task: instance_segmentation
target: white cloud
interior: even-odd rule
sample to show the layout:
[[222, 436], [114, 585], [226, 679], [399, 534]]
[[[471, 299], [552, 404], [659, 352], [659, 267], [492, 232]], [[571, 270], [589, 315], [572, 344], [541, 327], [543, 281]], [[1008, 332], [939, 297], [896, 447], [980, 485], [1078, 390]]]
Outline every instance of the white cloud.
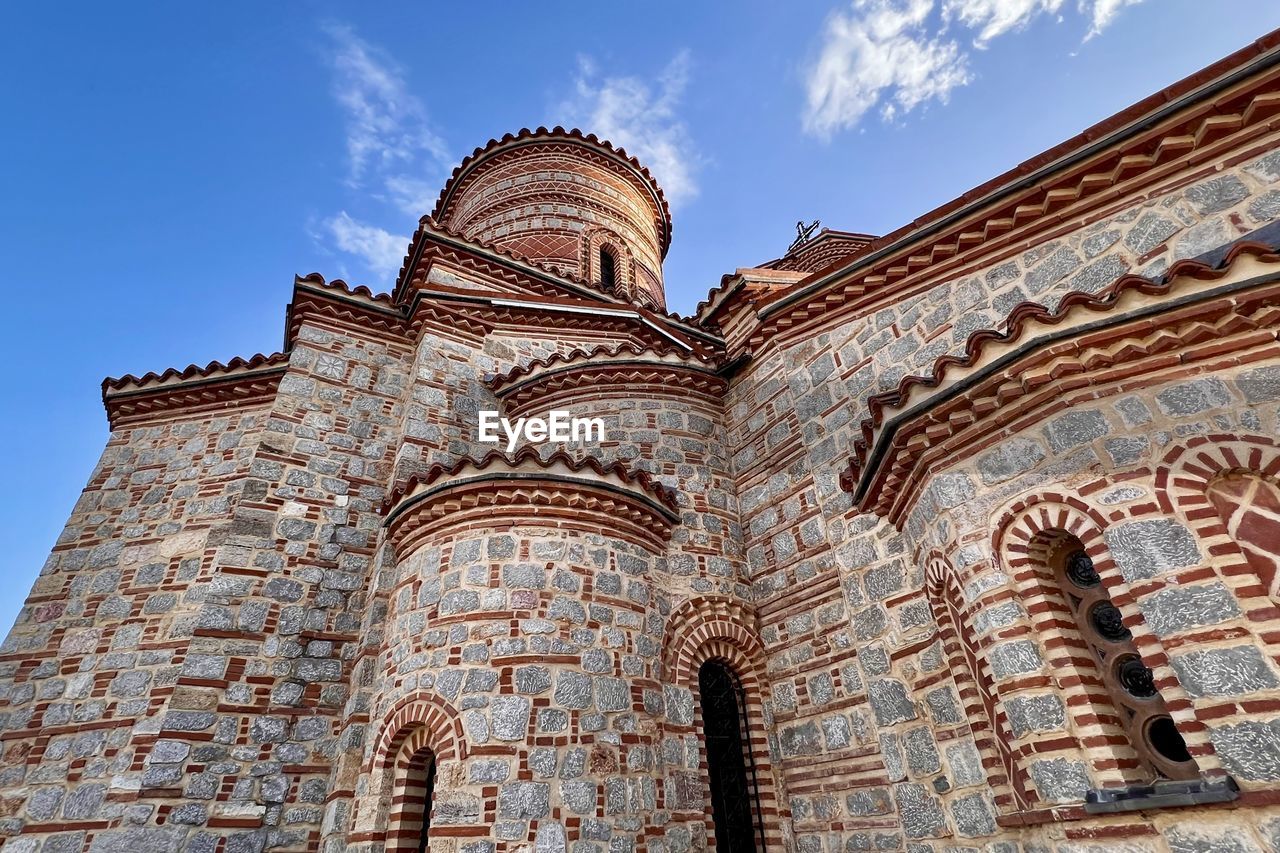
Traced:
[[957, 20], [967, 28], [979, 30], [974, 40], [977, 47], [985, 47], [990, 40], [1008, 32], [1022, 29], [1035, 17], [1042, 13], [1056, 14], [1064, 0], [944, 0], [942, 10], [943, 20]]
[[890, 0], [859, 0], [852, 15], [834, 14], [827, 21], [824, 47], [808, 81], [808, 106], [804, 128], [817, 136], [830, 137], [835, 131], [856, 125], [864, 113], [883, 100], [882, 112], [891, 119], [901, 110], [907, 112], [927, 100], [935, 98], [945, 103], [951, 90], [971, 80], [964, 57], [956, 42], [930, 37], [924, 29], [933, 0], [911, 0], [907, 4]]
[[437, 168], [452, 161], [442, 138], [430, 127], [424, 105], [408, 88], [401, 69], [378, 49], [357, 36], [350, 27], [332, 23], [324, 28], [334, 44], [330, 59], [334, 75], [333, 94], [346, 113], [347, 147], [350, 164], [350, 179], [355, 185], [370, 175], [385, 179], [403, 169], [416, 171], [426, 162]]
[[[348, 167], [346, 186], [365, 200], [383, 202], [397, 218], [417, 218], [431, 210], [439, 188], [455, 162], [441, 136], [433, 129], [424, 103], [412, 92], [403, 70], [380, 49], [359, 37], [349, 25], [330, 23], [323, 28], [331, 43], [327, 57], [332, 73], [332, 93], [343, 113]], [[316, 241], [362, 260], [367, 273], [386, 283], [399, 271], [409, 240], [372, 223], [358, 221], [345, 211], [324, 220], [313, 234]]]
[[324, 228], [339, 249], [362, 259], [370, 271], [384, 279], [395, 277], [402, 264], [409, 238], [393, 234], [381, 228], [356, 221], [344, 211], [324, 222]]
[[[848, 12], [832, 12], [824, 26], [821, 51], [807, 74], [807, 100], [803, 123], [807, 132], [828, 139], [837, 131], [855, 127], [869, 110], [879, 105], [882, 118], [890, 121], [933, 99], [945, 105], [952, 91], [973, 81], [968, 52], [960, 44], [967, 41], [980, 50], [1000, 36], [1020, 31], [1041, 15], [1053, 16], [1061, 24], [1063, 0], [943, 0], [937, 8], [934, 0], [854, 0]], [[1098, 35], [1113, 21], [1120, 9], [1143, 0], [1077, 0], [1076, 10], [1090, 23], [1084, 41]]]
[[650, 169], [673, 207], [697, 195], [698, 189], [695, 174], [705, 161], [696, 149], [677, 110], [688, 80], [689, 60], [687, 52], [682, 52], [672, 60], [653, 84], [634, 76], [601, 76], [591, 59], [580, 59], [574, 97], [560, 106], [564, 124], [578, 127], [623, 148]]
[[1080, 8], [1082, 12], [1090, 15], [1092, 20], [1092, 26], [1085, 38], [1090, 39], [1098, 35], [1108, 26], [1123, 7], [1140, 4], [1142, 0], [1090, 0], [1080, 0]]

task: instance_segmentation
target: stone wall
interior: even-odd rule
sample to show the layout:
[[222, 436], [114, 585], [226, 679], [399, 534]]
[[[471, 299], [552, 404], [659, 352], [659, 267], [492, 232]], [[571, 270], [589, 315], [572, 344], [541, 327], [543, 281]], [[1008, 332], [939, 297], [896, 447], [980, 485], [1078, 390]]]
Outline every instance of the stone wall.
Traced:
[[[938, 357], [960, 352], [973, 331], [997, 327], [1018, 302], [1032, 300], [1053, 308], [1068, 291], [1097, 292], [1127, 272], [1158, 276], [1173, 260], [1209, 252], [1280, 216], [1280, 155], [1265, 152], [1189, 179], [1179, 174], [1139, 198], [1114, 201], [1106, 211], [1032, 248], [969, 264], [965, 273], [908, 287], [910, 294], [849, 312], [831, 311], [788, 338], [768, 340], [728, 393], [727, 425], [741, 505], [744, 540], [779, 729], [781, 767], [800, 849], [816, 851], [926, 843], [927, 838], [988, 840], [1011, 835], [998, 828], [990, 778], [1001, 779], [995, 744], [970, 731], [964, 716], [983, 707], [980, 689], [948, 678], [951, 665], [941, 642], [933, 642], [939, 615], [925, 593], [927, 556], [942, 539], [972, 531], [952, 560], [962, 579], [976, 561], [991, 564], [992, 506], [1019, 493], [1052, 488], [1100, 461], [1112, 469], [1150, 459], [1210, 425], [1225, 432], [1268, 432], [1275, 409], [1211, 381], [1168, 393], [1170, 402], [1145, 404], [1158, 419], [1174, 407], [1213, 402], [1218, 418], [1149, 433], [1149, 421], [1127, 421], [1123, 406], [1104, 415], [1072, 412], [1062, 424], [1032, 429], [1026, 444], [1005, 442], [966, 482], [940, 476], [932, 492], [938, 508], [901, 532], [873, 516], [857, 514], [838, 483], [870, 395], [894, 388], [908, 374], [927, 374]], [[1044, 464], [1002, 477], [1021, 448]], [[986, 631], [1001, 627], [1009, 606], [981, 611]], [[1247, 726], [1238, 733], [1259, 749], [1271, 737]], [[1095, 429], [1082, 443], [1071, 438], [1085, 418]], [[965, 605], [988, 590], [980, 584], [963, 592]]]
[[[121, 430], [113, 434], [0, 652], [0, 755], [0, 825], [7, 836], [21, 829], [48, 835], [45, 849], [79, 849], [93, 832], [107, 826], [153, 823], [163, 811], [172, 824], [203, 821], [203, 804], [161, 805], [138, 796], [147, 785], [161, 785], [162, 763], [188, 755], [189, 747], [159, 738], [168, 707], [183, 691], [182, 682], [204, 663], [186, 651], [199, 622], [202, 594], [214, 570], [214, 552], [235, 533], [228, 519], [245, 494], [256, 449], [270, 420], [266, 409], [251, 408], [216, 417], [187, 418]], [[6, 843], [12, 850], [35, 849], [39, 835]]]

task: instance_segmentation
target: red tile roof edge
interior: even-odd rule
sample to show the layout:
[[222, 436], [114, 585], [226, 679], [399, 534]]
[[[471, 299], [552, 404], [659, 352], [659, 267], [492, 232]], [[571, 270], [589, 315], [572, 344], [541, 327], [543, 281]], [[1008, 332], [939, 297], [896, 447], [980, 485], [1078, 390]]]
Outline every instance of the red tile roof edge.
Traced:
[[395, 507], [418, 485], [430, 485], [443, 477], [455, 476], [469, 465], [481, 471], [498, 462], [514, 468], [526, 462], [532, 462], [547, 470], [559, 462], [574, 472], [589, 468], [600, 476], [616, 476], [630, 484], [635, 484], [658, 500], [661, 504], [674, 512], [679, 510], [676, 494], [672, 489], [652, 479], [648, 473], [638, 469], [629, 469], [618, 461], [606, 464], [593, 456], [587, 455], [576, 459], [562, 450], [555, 451], [544, 460], [532, 446], [524, 446], [511, 455], [495, 449], [478, 458], [467, 456], [460, 458], [453, 466], [433, 465], [425, 472], [414, 474], [395, 487], [382, 503], [382, 511], [384, 515]]
[[496, 390], [536, 371], [561, 363], [566, 364], [577, 361], [588, 361], [593, 358], [601, 356], [615, 357], [626, 353], [636, 356], [652, 353], [660, 357], [672, 354], [679, 355], [683, 361], [695, 361], [707, 365], [714, 364], [713, 360], [700, 357], [695, 353], [687, 353], [673, 345], [656, 345], [642, 346], [632, 343], [622, 343], [615, 345], [604, 344], [594, 347], [580, 347], [567, 352], [556, 352], [547, 357], [536, 359], [525, 365], [515, 367], [505, 373], [490, 377], [486, 382], [489, 388]]
[[104, 399], [109, 392], [123, 390], [129, 386], [141, 387], [175, 378], [185, 380], [197, 377], [206, 377], [215, 373], [239, 370], [250, 370], [261, 367], [283, 364], [288, 360], [288, 354], [284, 352], [277, 352], [268, 355], [260, 353], [254, 355], [247, 359], [236, 357], [225, 363], [215, 360], [203, 366], [192, 364], [181, 370], [169, 368], [161, 373], [149, 372], [140, 377], [129, 374], [116, 378], [108, 377], [101, 381]]
[[874, 240], [859, 251], [857, 257], [843, 259], [815, 272], [798, 284], [793, 292], [765, 310], [764, 314], [771, 314], [833, 274], [852, 268], [868, 256], [897, 245], [908, 246], [920, 230], [971, 204], [995, 200], [989, 198], [1031, 174], [1086, 147], [1090, 143], [1121, 130], [1207, 84], [1247, 67], [1250, 62], [1280, 47], [1280, 28], [1270, 32], [1235, 52], [1096, 123], [1085, 130], [933, 209], [912, 221]]

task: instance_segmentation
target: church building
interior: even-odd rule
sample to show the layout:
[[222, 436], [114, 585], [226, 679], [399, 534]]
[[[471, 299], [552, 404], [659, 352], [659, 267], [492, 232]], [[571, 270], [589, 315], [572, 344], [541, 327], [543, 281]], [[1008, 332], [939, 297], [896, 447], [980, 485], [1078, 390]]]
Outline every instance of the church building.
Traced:
[[[1273, 34], [883, 236], [803, 226], [786, 255], [728, 273], [689, 317], [667, 311], [662, 264], [674, 232], [662, 188], [641, 162], [586, 131], [536, 128], [489, 141], [459, 164], [413, 235], [393, 290], [382, 294], [313, 273], [294, 281], [280, 352], [103, 381], [110, 440], [0, 651], [0, 843], [6, 853], [258, 853], [264, 851], [487, 853], [927, 853], [1278, 853], [1280, 849], [1280, 34]], [[524, 430], [484, 437], [482, 420]]]

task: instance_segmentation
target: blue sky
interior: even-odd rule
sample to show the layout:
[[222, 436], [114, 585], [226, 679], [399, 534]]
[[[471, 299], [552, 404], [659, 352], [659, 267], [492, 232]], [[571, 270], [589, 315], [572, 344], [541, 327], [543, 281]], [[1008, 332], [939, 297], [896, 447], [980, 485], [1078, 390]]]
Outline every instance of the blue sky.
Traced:
[[411, 232], [457, 161], [493, 136], [539, 124], [574, 124], [619, 142], [651, 166], [674, 204], [674, 241], [664, 270], [670, 307], [688, 313], [723, 273], [781, 255], [801, 217], [848, 230], [884, 233], [1280, 25], [1280, 5], [1268, 0], [899, 0], [691, 3], [641, 4], [601, 3], [476, 3], [284, 4], [9, 4], [0, 38], [0, 176], [0, 256], [7, 285], [6, 386], [0, 445], [6, 479], [0, 524], [4, 544], [0, 630], [8, 628], [100, 453], [108, 433], [98, 394], [101, 378], [277, 350], [294, 273], [316, 272], [385, 291]]

